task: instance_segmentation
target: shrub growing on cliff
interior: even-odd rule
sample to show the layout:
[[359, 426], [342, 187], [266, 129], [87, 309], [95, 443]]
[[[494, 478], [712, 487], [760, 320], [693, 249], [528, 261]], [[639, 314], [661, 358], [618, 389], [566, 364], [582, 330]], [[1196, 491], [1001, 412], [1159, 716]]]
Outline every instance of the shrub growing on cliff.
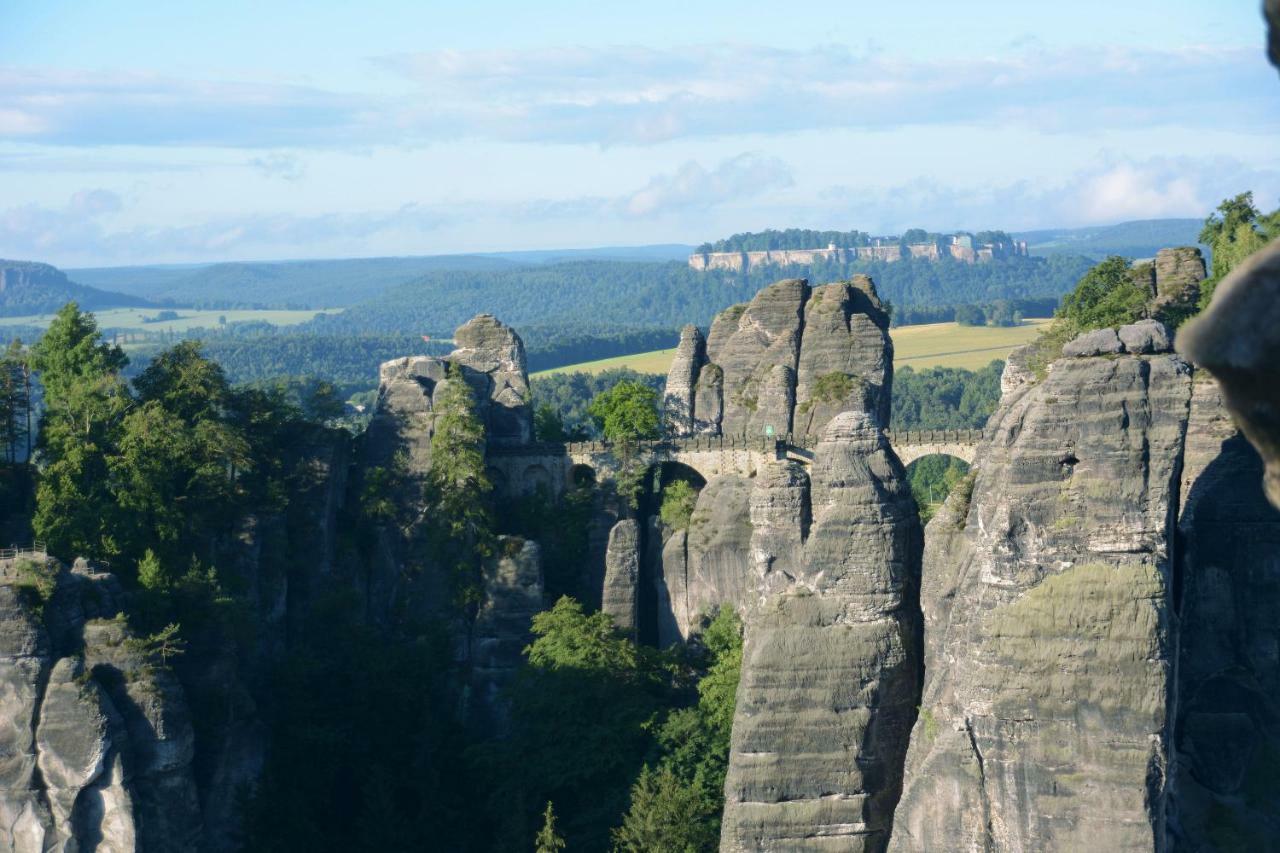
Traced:
[[684, 480], [675, 480], [665, 486], [662, 492], [662, 501], [660, 509], [660, 517], [665, 524], [674, 529], [684, 529], [688, 527], [690, 519], [696, 505], [698, 494], [697, 490], [688, 482]]
[[1118, 256], [1110, 256], [1089, 270], [1080, 280], [1072, 292], [1065, 296], [1052, 325], [1034, 341], [1028, 365], [1038, 376], [1043, 377], [1050, 363], [1060, 357], [1064, 345], [1082, 332], [1132, 323], [1150, 315], [1149, 304], [1153, 295], [1147, 285], [1132, 275], [1129, 260]]

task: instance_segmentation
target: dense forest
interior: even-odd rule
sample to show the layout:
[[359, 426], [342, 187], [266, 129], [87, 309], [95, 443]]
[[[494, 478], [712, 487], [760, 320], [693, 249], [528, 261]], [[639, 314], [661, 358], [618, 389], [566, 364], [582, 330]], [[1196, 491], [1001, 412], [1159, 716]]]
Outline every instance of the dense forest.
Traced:
[[[258, 584], [279, 582], [301, 570], [287, 545], [283, 562], [253, 581], [244, 575], [238, 533], [246, 518], [267, 519], [286, 540], [308, 524], [305, 508], [313, 448], [363, 442], [326, 426], [280, 391], [230, 385], [221, 368], [189, 340], [160, 352], [128, 380], [126, 353], [103, 339], [94, 317], [66, 305], [36, 346], [5, 354], [3, 424], [21, 423], [24, 377], [34, 374], [45, 394], [36, 487], [25, 464], [0, 461], [6, 513], [31, 507], [29, 533], [48, 542], [51, 553], [107, 558], [126, 588], [127, 620], [155, 666], [175, 673], [193, 705], [197, 751], [212, 750], [246, 700], [227, 676], [230, 661], [254, 662], [272, 688], [255, 695], [269, 735], [263, 782], [244, 802], [244, 849], [254, 851], [373, 851], [410, 849], [425, 837], [450, 850], [522, 849], [538, 838], [583, 849], [708, 850], [718, 836], [730, 725], [741, 657], [741, 627], [732, 610], [706, 614], [696, 643], [662, 650], [639, 644], [562, 592], [574, 590], [578, 548], [587, 540], [581, 486], [556, 502], [537, 492], [500, 511], [483, 469], [483, 430], [470, 389], [457, 382], [439, 397], [424, 499], [432, 509], [429, 551], [451, 571], [456, 608], [439, 621], [378, 625], [364, 618], [354, 589], [317, 590], [287, 649], [276, 655]], [[455, 703], [462, 677], [450, 651], [459, 621], [474, 618], [472, 588], [497, 536], [508, 533], [537, 537], [544, 545], [551, 606], [532, 621], [533, 638], [509, 694], [510, 730], [501, 744], [459, 722]], [[393, 519], [371, 470], [342, 511], [340, 556], [358, 577], [374, 531]], [[31, 596], [48, 595], [48, 580], [32, 574]], [[656, 420], [651, 388], [641, 403]]]
[[987, 304], [999, 299], [1056, 299], [1072, 287], [1091, 264], [1080, 257], [1058, 256], [1050, 258], [1012, 258], [978, 266], [948, 261], [905, 260], [900, 262], [816, 263], [808, 267], [758, 269], [742, 274], [727, 272], [697, 272], [680, 263], [571, 262], [490, 273], [430, 273], [338, 314], [319, 317], [305, 326], [316, 333], [424, 333], [444, 336], [482, 309], [521, 329], [541, 325], [577, 330], [616, 329], [641, 325], [676, 330], [689, 321], [704, 326], [722, 309], [747, 300], [761, 287], [787, 276], [807, 277], [816, 282], [843, 280], [861, 272], [873, 276], [881, 297], [895, 306], [895, 314], [915, 307], [937, 309], [972, 303]]

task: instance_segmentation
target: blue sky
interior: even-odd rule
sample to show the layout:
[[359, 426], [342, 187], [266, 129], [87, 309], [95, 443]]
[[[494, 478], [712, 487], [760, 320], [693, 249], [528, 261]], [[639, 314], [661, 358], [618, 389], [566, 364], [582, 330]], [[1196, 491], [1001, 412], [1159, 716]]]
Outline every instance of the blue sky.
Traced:
[[434, 253], [698, 241], [741, 230], [793, 226], [871, 230], [1073, 226], [1164, 216], [1203, 216], [1221, 197], [1251, 188], [1265, 207], [1280, 205], [1280, 79], [1265, 61], [1259, 4], [1250, 0], [1015, 2], [602, 3], [268, 2], [0, 0], [0, 257], [40, 259], [65, 266]]

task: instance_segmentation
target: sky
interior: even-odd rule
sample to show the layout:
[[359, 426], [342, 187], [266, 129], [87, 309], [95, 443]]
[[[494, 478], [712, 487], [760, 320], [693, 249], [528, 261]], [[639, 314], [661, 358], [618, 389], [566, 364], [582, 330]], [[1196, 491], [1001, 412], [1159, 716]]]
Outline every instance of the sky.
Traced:
[[843, 2], [645, 2], [372, 0], [356, 3], [243, 0], [0, 0], [0, 257], [46, 261], [63, 267], [444, 253], [700, 242], [748, 229], [802, 227], [896, 233], [909, 227], [1020, 230], [1105, 224], [1141, 218], [1204, 217], [1222, 198], [1250, 189], [1264, 209], [1280, 207], [1280, 78], [1264, 58], [1264, 29], [1257, 0], [1150, 0]]

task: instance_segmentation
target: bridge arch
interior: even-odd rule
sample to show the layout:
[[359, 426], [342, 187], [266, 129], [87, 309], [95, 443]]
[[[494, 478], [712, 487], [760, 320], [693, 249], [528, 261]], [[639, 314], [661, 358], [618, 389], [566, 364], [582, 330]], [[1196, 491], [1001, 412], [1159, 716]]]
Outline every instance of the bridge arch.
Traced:
[[924, 457], [936, 455], [951, 456], [962, 460], [971, 465], [975, 461], [976, 447], [986, 436], [986, 431], [975, 429], [941, 429], [937, 430], [887, 430], [886, 435], [904, 467]]
[[522, 473], [518, 486], [523, 494], [533, 494], [540, 489], [548, 494], [552, 494], [552, 480], [550, 472], [544, 465], [534, 463], [527, 466]]

